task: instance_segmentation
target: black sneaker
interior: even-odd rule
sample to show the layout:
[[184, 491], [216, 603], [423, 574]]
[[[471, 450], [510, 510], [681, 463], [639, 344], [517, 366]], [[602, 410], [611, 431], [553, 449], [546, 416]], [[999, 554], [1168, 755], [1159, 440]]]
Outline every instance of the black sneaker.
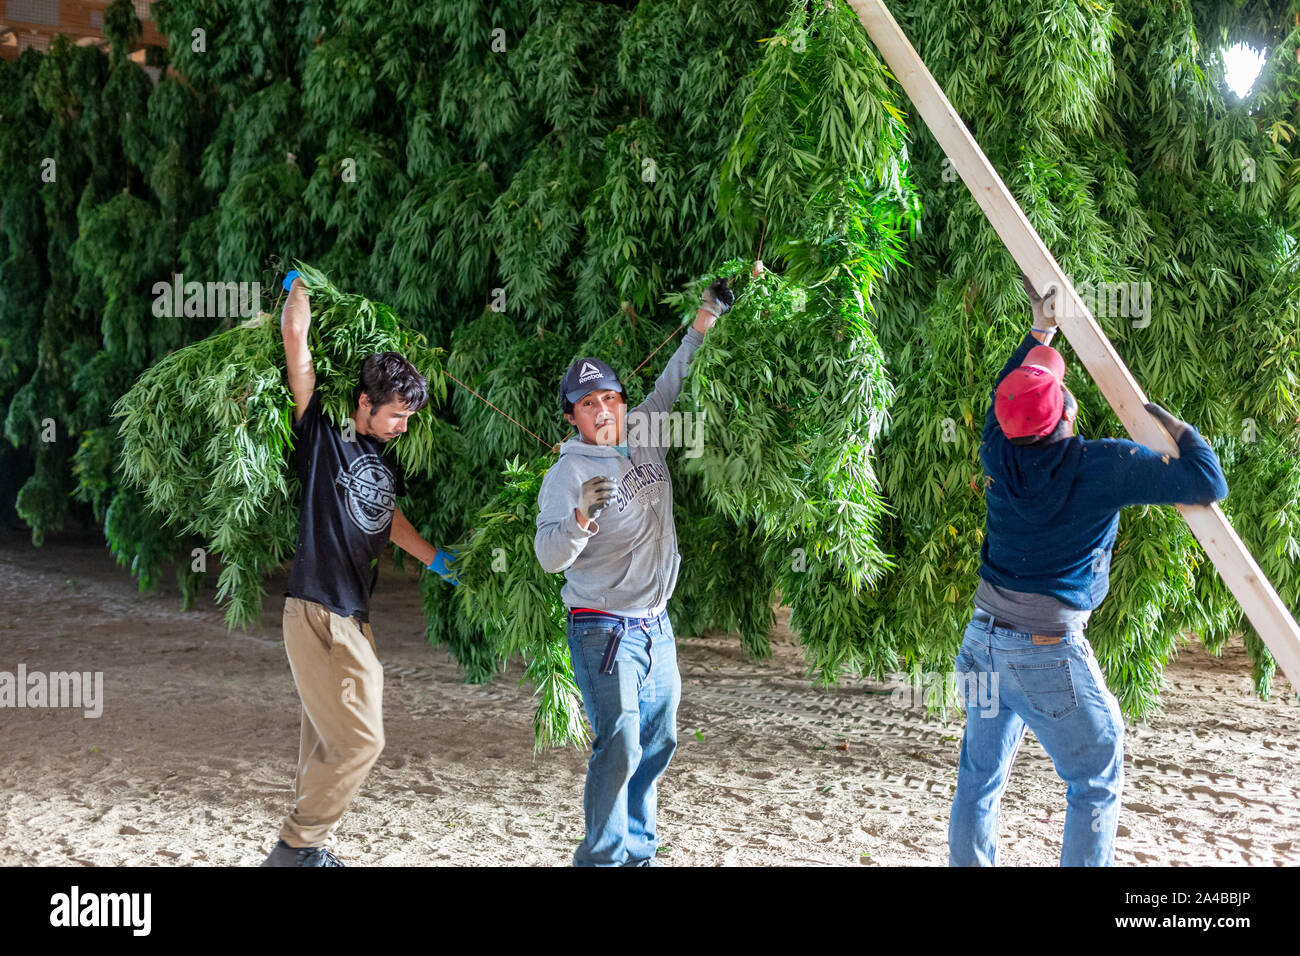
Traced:
[[276, 845], [261, 866], [268, 867], [341, 867], [345, 865], [327, 847], [294, 848], [281, 839]]

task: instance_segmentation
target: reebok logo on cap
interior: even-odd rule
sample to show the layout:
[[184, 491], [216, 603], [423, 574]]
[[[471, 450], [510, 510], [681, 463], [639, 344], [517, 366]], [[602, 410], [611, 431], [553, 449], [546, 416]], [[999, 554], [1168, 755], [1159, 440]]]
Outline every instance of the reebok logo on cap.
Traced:
[[615, 372], [609, 365], [597, 358], [584, 358], [573, 363], [567, 371], [561, 383], [561, 394], [569, 403], [575, 403], [588, 393], [599, 390], [611, 390], [623, 393], [624, 389]]

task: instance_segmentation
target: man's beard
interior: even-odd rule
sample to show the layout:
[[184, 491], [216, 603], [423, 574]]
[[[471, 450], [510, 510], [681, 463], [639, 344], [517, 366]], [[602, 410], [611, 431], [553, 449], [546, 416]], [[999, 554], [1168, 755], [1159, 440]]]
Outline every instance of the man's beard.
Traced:
[[368, 430], [370, 435], [378, 440], [385, 442], [396, 436], [393, 434], [381, 433], [377, 432], [373, 424], [373, 420], [378, 410], [372, 407], [368, 413]]

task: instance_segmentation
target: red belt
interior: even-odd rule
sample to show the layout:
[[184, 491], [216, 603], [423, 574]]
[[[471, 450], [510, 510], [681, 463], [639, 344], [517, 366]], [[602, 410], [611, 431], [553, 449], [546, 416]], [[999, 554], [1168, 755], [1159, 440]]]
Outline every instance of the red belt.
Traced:
[[613, 615], [608, 612], [589, 608], [571, 608], [569, 612], [571, 614], [573, 613], [584, 612], [601, 614], [607, 616], [612, 616], [617, 617], [617, 615]]

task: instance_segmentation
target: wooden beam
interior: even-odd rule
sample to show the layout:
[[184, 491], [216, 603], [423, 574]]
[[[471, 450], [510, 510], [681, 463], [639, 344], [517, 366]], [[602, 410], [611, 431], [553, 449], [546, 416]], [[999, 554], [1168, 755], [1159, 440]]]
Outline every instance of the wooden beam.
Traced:
[[[1037, 290], [1059, 289], [1057, 317], [1062, 332], [1134, 440], [1176, 457], [1178, 448], [1165, 430], [1145, 410], [1146, 396], [1094, 318], [885, 5], [884, 0], [848, 0], [885, 61], [1021, 269]], [[1293, 687], [1300, 692], [1300, 628], [1217, 504], [1209, 507], [1178, 506], [1182, 515]]]

